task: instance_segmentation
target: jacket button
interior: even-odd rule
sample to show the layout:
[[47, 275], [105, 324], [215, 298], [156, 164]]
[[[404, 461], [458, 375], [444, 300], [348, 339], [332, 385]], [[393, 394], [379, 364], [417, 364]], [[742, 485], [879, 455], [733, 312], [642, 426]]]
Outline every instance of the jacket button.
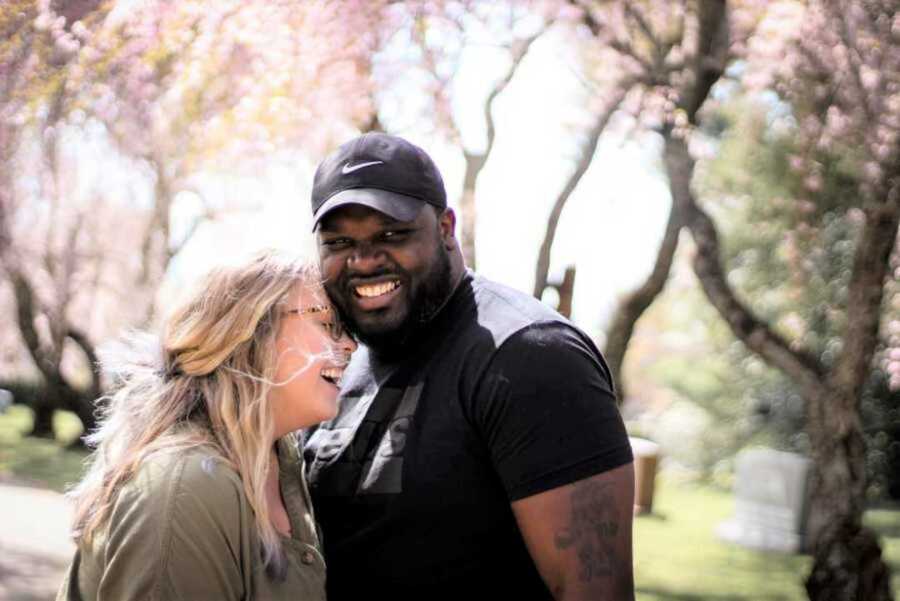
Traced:
[[314, 554], [310, 551], [307, 550], [302, 553], [301, 558], [302, 563], [306, 565], [310, 565], [314, 563], [315, 559]]

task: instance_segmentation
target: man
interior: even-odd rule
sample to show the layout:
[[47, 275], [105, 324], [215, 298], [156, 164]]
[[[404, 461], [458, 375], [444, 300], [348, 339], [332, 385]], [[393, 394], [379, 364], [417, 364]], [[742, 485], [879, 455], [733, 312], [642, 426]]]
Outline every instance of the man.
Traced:
[[371, 132], [342, 146], [317, 168], [312, 195], [314, 222], [324, 283], [347, 328], [362, 343], [342, 377], [340, 414], [308, 435], [305, 451], [314, 505], [323, 535], [330, 600], [358, 599], [633, 599], [631, 536], [633, 504], [632, 456], [605, 363], [588, 337], [552, 310], [532, 298], [467, 271], [454, 233], [455, 221], [439, 171], [425, 152], [401, 138]]

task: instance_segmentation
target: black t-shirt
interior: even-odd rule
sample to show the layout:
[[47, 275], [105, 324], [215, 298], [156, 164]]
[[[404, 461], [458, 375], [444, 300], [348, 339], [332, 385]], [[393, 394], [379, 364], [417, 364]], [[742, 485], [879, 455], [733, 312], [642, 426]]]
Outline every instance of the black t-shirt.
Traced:
[[362, 346], [355, 354], [343, 378], [340, 415], [310, 433], [305, 448], [314, 508], [323, 533], [329, 599], [389, 598], [396, 599], [487, 598], [550, 599], [516, 526], [509, 503], [625, 464], [633, 459], [604, 361], [588, 337], [551, 310], [530, 297], [469, 273], [446, 305], [400, 363], [384, 363]]

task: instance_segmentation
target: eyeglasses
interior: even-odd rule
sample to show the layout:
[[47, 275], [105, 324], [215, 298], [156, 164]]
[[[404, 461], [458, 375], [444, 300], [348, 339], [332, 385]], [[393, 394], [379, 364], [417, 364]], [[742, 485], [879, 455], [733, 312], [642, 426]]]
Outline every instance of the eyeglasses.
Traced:
[[284, 315], [295, 315], [299, 316], [320, 313], [332, 313], [332, 318], [321, 322], [323, 327], [328, 331], [330, 337], [335, 341], [339, 341], [343, 335], [344, 331], [339, 319], [330, 306], [323, 304], [285, 310]]

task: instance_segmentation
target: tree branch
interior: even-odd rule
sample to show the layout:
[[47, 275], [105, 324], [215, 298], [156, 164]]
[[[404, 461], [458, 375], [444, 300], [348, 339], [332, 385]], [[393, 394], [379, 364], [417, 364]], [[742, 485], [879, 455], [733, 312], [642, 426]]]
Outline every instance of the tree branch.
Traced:
[[824, 383], [825, 369], [809, 352], [795, 348], [758, 318], [738, 298], [728, 283], [721, 262], [718, 236], [713, 221], [696, 203], [690, 188], [690, 182], [694, 167], [694, 162], [683, 139], [674, 137], [669, 130], [664, 135], [665, 146], [664, 159], [669, 178], [673, 201], [684, 211], [686, 222], [696, 245], [694, 270], [708, 299], [725, 321], [735, 336], [767, 362], [792, 377], [804, 393], [805, 398], [815, 398], [826, 393], [827, 389]]
[[674, 256], [678, 246], [679, 234], [685, 219], [673, 199], [664, 235], [652, 271], [642, 285], [626, 296], [618, 305], [607, 334], [604, 355], [607, 361], [621, 401], [627, 397], [627, 387], [622, 376], [622, 367], [625, 355], [637, 321], [643, 313], [663, 290], [667, 282]]
[[492, 112], [494, 103], [497, 97], [506, 89], [516, 73], [522, 61], [536, 40], [544, 34], [552, 24], [552, 21], [544, 24], [536, 33], [521, 40], [514, 42], [512, 47], [510, 64], [503, 76], [496, 82], [488, 95], [483, 108], [483, 113], [487, 129], [487, 142], [486, 149], [482, 154], [485, 160], [493, 148], [496, 132], [495, 123]]
[[858, 94], [858, 101], [864, 113], [866, 124], [871, 125], [877, 121], [871, 106], [869, 95], [862, 81], [861, 71], [864, 65], [857, 42], [856, 34], [848, 27], [846, 11], [849, 7], [843, 6], [838, 8], [837, 3], [822, 2], [823, 7], [829, 12], [830, 17], [837, 25], [836, 29], [847, 52], [847, 57], [851, 67], [849, 71]]
[[586, 5], [586, 3], [579, 0], [569, 0], [570, 4], [582, 10], [582, 23], [584, 23], [595, 37], [599, 37], [605, 27], [595, 18], [590, 9], [590, 6]]
[[38, 312], [36, 298], [31, 284], [17, 266], [4, 261], [4, 267], [13, 289], [16, 306], [16, 315], [19, 332], [28, 352], [37, 368], [47, 381], [53, 385], [66, 385], [59, 372], [58, 358], [59, 354], [48, 350], [35, 326], [35, 322]]
[[842, 349], [832, 373], [833, 384], [847, 390], [847, 396], [858, 403], [869, 372], [870, 365], [878, 339], [878, 333], [884, 290], [884, 282], [890, 271], [890, 256], [896, 242], [900, 225], [900, 155], [896, 154], [892, 174], [886, 174], [885, 201], [866, 210], [866, 219], [855, 251], [851, 277], [848, 287], [847, 312], [849, 316]]
[[611, 118], [627, 95], [636, 80], [628, 78], [615, 87], [616, 92], [607, 106], [598, 116], [593, 127], [588, 134], [581, 147], [575, 168], [556, 200], [548, 218], [546, 231], [539, 253], [537, 261], [533, 294], [536, 298], [540, 299], [547, 285], [552, 247], [559, 220], [566, 203], [592, 162], [600, 137], [607, 126]]
[[698, 4], [698, 16], [699, 28], [696, 53], [691, 67], [692, 77], [688, 78], [688, 87], [681, 92], [681, 107], [685, 112], [690, 123], [696, 126], [696, 115], [708, 96], [710, 89], [723, 76], [728, 56], [728, 23], [725, 0], [700, 0]]
[[93, 345], [84, 332], [70, 325], [65, 335], [80, 348], [84, 354], [89, 366], [91, 374], [91, 383], [89, 387], [89, 396], [93, 399], [97, 398], [101, 395], [100, 380], [100, 371], [98, 358]]
[[660, 42], [655, 33], [642, 13], [630, 2], [625, 2], [624, 7], [625, 15], [631, 18], [637, 23], [638, 27], [654, 48], [658, 54], [661, 49]]

